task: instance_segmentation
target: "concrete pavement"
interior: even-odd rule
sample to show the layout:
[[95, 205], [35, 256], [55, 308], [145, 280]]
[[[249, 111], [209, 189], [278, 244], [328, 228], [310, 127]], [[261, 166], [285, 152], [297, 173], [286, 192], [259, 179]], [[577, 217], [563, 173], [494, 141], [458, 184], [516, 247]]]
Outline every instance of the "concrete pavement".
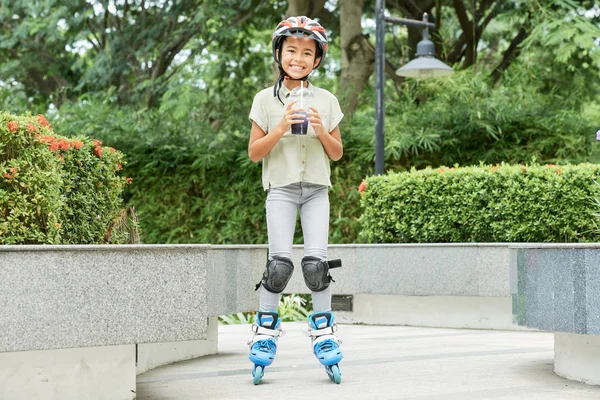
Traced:
[[426, 400], [483, 399], [525, 399], [529, 400], [600, 399], [600, 387], [563, 379], [553, 373], [553, 334], [544, 332], [471, 330], [391, 326], [340, 325], [339, 334], [343, 341], [342, 347], [345, 357], [341, 363], [342, 383], [337, 385], [329, 380], [325, 371], [312, 354], [309, 339], [301, 333], [306, 323], [283, 323], [286, 334], [279, 341], [278, 353], [274, 363], [267, 368], [261, 385], [253, 385], [246, 341], [250, 334], [249, 325], [219, 325], [219, 354], [160, 367], [139, 376], [137, 382], [137, 400], [257, 399], [311, 399], [315, 398], [340, 399], [403, 399]]

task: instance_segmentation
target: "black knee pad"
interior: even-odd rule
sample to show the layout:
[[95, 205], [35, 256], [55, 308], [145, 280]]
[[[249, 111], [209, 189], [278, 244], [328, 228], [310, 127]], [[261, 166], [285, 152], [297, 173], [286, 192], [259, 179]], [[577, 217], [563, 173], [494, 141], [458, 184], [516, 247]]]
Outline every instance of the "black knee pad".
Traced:
[[269, 291], [273, 293], [281, 293], [287, 285], [292, 275], [294, 268], [291, 259], [284, 257], [274, 256], [268, 260], [266, 269], [260, 282], [256, 286], [256, 291], [260, 286], [261, 284]]
[[308, 288], [312, 291], [318, 292], [327, 289], [333, 280], [329, 272], [329, 268], [334, 268], [341, 267], [341, 260], [333, 260], [329, 261], [320, 259], [316, 257], [306, 256], [302, 260], [302, 268], [305, 282]]

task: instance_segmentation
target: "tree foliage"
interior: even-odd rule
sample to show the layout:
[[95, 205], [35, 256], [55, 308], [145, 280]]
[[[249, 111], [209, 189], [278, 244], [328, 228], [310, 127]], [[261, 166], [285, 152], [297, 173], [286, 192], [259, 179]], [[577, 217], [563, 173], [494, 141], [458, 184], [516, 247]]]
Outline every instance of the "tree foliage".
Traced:
[[69, 0], [58, 2], [54, 0], [2, 0], [0, 11], [1, 29], [0, 56], [9, 62], [3, 64], [2, 71], [8, 83], [34, 99], [33, 103], [53, 103], [57, 108], [68, 99], [76, 99], [83, 93], [107, 90], [112, 87], [117, 89], [120, 104], [141, 104], [145, 106], [158, 106], [166, 83], [186, 65], [200, 61], [209, 55], [208, 48], [216, 42], [229, 48], [243, 49], [248, 43], [242, 39], [244, 31], [262, 21], [261, 13], [276, 11], [277, 2], [219, 0], [147, 1], [101, 1]]

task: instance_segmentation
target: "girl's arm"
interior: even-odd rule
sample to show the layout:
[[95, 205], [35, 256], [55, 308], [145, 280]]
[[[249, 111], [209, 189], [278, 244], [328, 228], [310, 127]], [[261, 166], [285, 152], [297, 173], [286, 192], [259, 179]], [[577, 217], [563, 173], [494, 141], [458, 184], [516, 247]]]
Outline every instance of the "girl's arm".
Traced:
[[291, 108], [295, 101], [291, 101], [287, 106], [283, 117], [279, 124], [267, 134], [263, 130], [257, 123], [253, 121], [249, 140], [248, 151], [249, 158], [254, 162], [258, 162], [268, 154], [285, 133], [291, 129], [291, 125], [295, 123], [301, 123], [303, 120], [303, 115], [301, 114], [294, 119], [295, 112], [300, 110]]
[[272, 131], [267, 135], [257, 123], [253, 121], [250, 136], [248, 148], [248, 153], [249, 157], [253, 162], [257, 162], [267, 155], [275, 145], [279, 139], [283, 136], [283, 132], [280, 132], [276, 129]]
[[329, 158], [335, 161], [339, 160], [343, 154], [343, 146], [339, 126], [337, 126], [330, 132], [328, 134], [322, 124], [321, 118], [316, 108], [310, 107], [309, 120], [315, 132], [318, 136]]

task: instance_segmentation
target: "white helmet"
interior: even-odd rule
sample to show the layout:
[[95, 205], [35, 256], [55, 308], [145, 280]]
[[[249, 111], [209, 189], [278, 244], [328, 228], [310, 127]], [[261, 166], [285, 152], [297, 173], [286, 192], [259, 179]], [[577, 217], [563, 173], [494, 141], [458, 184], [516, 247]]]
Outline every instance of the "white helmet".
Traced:
[[315, 40], [317, 44], [317, 51], [316, 56], [320, 58], [319, 64], [314, 68], [317, 68], [323, 61], [325, 57], [328, 45], [328, 39], [326, 31], [319, 23], [305, 16], [300, 16], [296, 17], [290, 17], [280, 22], [272, 36], [272, 45], [273, 57], [278, 64], [282, 64], [277, 56], [277, 50], [280, 50], [285, 37], [290, 36], [305, 38], [309, 38]]

